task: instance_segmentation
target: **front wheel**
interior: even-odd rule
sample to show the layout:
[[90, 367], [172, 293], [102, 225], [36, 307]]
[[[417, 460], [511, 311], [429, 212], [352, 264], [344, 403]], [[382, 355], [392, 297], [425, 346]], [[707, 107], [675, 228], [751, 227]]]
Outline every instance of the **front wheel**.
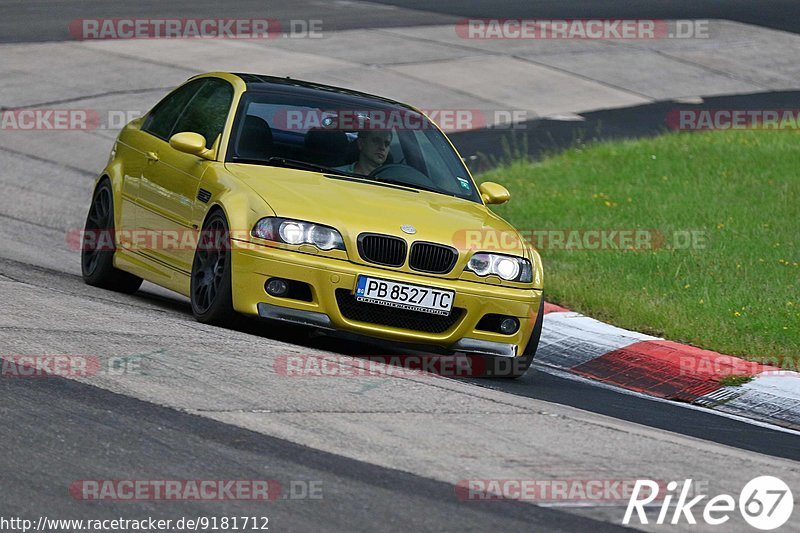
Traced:
[[86, 284], [119, 292], [130, 294], [136, 292], [144, 281], [136, 276], [118, 269], [113, 264], [113, 258], [116, 251], [113, 194], [110, 182], [105, 178], [97, 187], [95, 191], [85, 225], [81, 249], [81, 262], [82, 276]]
[[203, 226], [193, 262], [190, 285], [190, 296], [193, 315], [199, 322], [217, 325], [228, 325], [234, 313], [232, 303], [230, 239], [228, 225], [224, 214], [220, 211], [216, 211], [208, 217]]

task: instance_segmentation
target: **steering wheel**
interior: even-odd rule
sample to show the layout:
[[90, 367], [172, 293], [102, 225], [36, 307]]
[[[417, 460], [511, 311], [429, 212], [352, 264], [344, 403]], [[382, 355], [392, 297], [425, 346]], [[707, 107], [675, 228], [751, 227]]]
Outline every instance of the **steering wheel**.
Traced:
[[428, 176], [411, 166], [403, 164], [388, 164], [377, 167], [368, 176], [380, 181], [382, 176], [389, 178], [391, 177], [392, 181], [404, 182], [410, 185], [417, 185], [436, 188], [436, 185]]

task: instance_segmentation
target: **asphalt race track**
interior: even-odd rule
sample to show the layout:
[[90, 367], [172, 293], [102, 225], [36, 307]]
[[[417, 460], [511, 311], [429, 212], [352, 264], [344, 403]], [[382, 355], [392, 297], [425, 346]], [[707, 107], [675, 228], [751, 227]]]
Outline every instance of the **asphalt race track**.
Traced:
[[[411, 377], [294, 378], [281, 375], [277, 361], [288, 355], [314, 355], [344, 366], [343, 356], [404, 353], [391, 346], [322, 335], [299, 328], [276, 328], [248, 319], [229, 331], [195, 323], [187, 300], [147, 283], [136, 295], [123, 296], [83, 285], [77, 253], [65, 245], [65, 234], [82, 225], [94, 181], [112, 143], [113, 131], [25, 136], [25, 142], [0, 138], [0, 228], [0, 354], [79, 354], [98, 358], [102, 371], [84, 378], [0, 378], [0, 440], [5, 448], [0, 463], [1, 517], [100, 518], [128, 517], [269, 516], [271, 531], [602, 531], [619, 529], [625, 504], [538, 506], [525, 502], [471, 502], [458, 499], [454, 485], [468, 479], [693, 479], [705, 482], [711, 494], [737, 493], [748, 480], [759, 475], [778, 475], [800, 494], [800, 435], [571, 379], [537, 366], [517, 382]], [[528, 2], [323, 2], [303, 0], [268, 6], [268, 16], [278, 18], [323, 18], [336, 30], [450, 23], [466, 16], [726, 18], [793, 32], [800, 31], [800, 3], [775, 1], [765, 2], [652, 2], [642, 9], [625, 2], [538, 2], [535, 11]], [[31, 43], [69, 40], [65, 22], [80, 17], [164, 16], [265, 16], [265, 2], [243, 1], [234, 7], [204, 0], [193, 2], [0, 2], [0, 43]], [[278, 479], [288, 497], [272, 502], [90, 502], [77, 500], [67, 489], [78, 479]], [[588, 114], [585, 129], [602, 121], [609, 137], [659, 133], [646, 119], [662, 110], [646, 107]], [[543, 139], [574, 139], [572, 124], [538, 122]], [[464, 150], [497, 142], [491, 131], [453, 136]], [[797, 92], [760, 94], [764, 106], [787, 107]], [[321, 498], [293, 497], [289, 488], [307, 483], [322, 487]], [[682, 524], [676, 527], [636, 526], [653, 531], [716, 531]], [[0, 57], [3, 83], [16, 89], [13, 69]], [[130, 372], [112, 372], [111, 360], [133, 361]], [[57, 72], [59, 62], [44, 60], [43, 78]], [[728, 531], [748, 531], [740, 517], [733, 517]], [[738, 106], [734, 96], [707, 105]], [[47, 95], [41, 102], [59, 102], [59, 95]], [[120, 91], [117, 102], [137, 96]]]
[[[469, 1], [449, 0], [430, 2], [423, 0], [380, 0], [373, 2], [327, 2], [311, 0], [294, 0], [290, 2], [265, 2], [258, 0], [243, 0], [224, 6], [215, 0], [180, 1], [167, 3], [149, 0], [132, 3], [91, 0], [71, 3], [49, 0], [30, 2], [23, 0], [6, 0], [1, 3], [0, 42], [33, 42], [70, 39], [65, 21], [85, 17], [128, 17], [157, 15], [161, 17], [270, 17], [280, 19], [323, 19], [328, 27], [337, 30], [394, 27], [451, 23], [464, 17], [525, 18], [615, 18], [698, 19], [715, 18], [733, 20], [793, 32], [800, 32], [800, 4], [791, 0], [768, 0], [756, 2], [741, 0], [722, 2], [715, 0], [649, 0], [645, 2], [628, 2], [624, 0], [597, 2], [590, 0], [567, 1], [555, 0], [532, 2], [521, 0], [502, 1], [474, 0]], [[338, 9], [343, 5], [353, 7], [347, 10]]]
[[[0, 410], [6, 419], [15, 420], [14, 431], [3, 431], [3, 445], [19, 453], [4, 453], [1, 462], [5, 487], [15, 486], [15, 490], [4, 492], [3, 513], [38, 515], [45, 508], [51, 517], [77, 517], [74, 499], [63, 488], [76, 479], [118, 477], [122, 467], [130, 479], [158, 478], [183, 479], [250, 479], [263, 477], [265, 469], [286, 488], [293, 479], [296, 487], [284, 494], [288, 497], [272, 504], [266, 513], [262, 502], [220, 502], [204, 506], [201, 512], [195, 502], [172, 503], [166, 508], [157, 508], [151, 503], [123, 502], [93, 506], [90, 518], [103, 519], [121, 516], [150, 516], [168, 518], [183, 516], [269, 516], [272, 529], [284, 531], [403, 531], [439, 530], [484, 531], [499, 527], [509, 531], [539, 528], [560, 532], [583, 530], [613, 531], [621, 528], [558, 511], [510, 501], [471, 506], [465, 509], [448, 484], [303, 447], [296, 444], [161, 407], [66, 380], [48, 379], [29, 384], [18, 380], [0, 380], [3, 400]], [[305, 479], [324, 488], [321, 500], [292, 500], [303, 493]]]

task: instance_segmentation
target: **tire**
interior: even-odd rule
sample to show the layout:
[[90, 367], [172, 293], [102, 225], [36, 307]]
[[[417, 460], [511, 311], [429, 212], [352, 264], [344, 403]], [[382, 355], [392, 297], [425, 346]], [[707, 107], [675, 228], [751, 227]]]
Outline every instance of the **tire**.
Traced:
[[521, 356], [514, 358], [486, 357], [486, 377], [510, 379], [516, 379], [521, 377], [525, 374], [532, 364], [538, 347], [543, 325], [544, 307], [544, 299], [542, 295], [537, 317], [530, 339]]
[[209, 215], [204, 224], [193, 261], [190, 286], [190, 296], [193, 315], [201, 323], [224, 326], [230, 323], [234, 315], [232, 302], [231, 263], [229, 228], [224, 213], [219, 208]]
[[81, 258], [82, 276], [86, 284], [123, 293], [130, 294], [136, 292], [142, 284], [142, 279], [134, 275], [116, 268], [113, 264], [114, 255], [116, 251], [114, 217], [114, 204], [113, 193], [109, 179], [105, 179], [98, 184], [94, 193], [84, 229], [84, 234], [81, 250]]

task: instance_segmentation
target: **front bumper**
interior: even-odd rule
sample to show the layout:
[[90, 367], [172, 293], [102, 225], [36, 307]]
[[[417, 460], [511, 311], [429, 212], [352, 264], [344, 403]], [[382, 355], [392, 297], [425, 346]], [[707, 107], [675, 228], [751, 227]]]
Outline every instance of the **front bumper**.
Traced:
[[[446, 279], [357, 264], [312, 253], [300, 253], [233, 240], [231, 250], [233, 305], [238, 312], [328, 329], [344, 331], [392, 341], [430, 345], [454, 351], [464, 351], [509, 357], [521, 355], [534, 327], [542, 294], [542, 290], [512, 288], [484, 283]], [[456, 291], [452, 309], [461, 309], [460, 315], [444, 331], [432, 332], [393, 325], [380, 324], [345, 316], [336, 295], [353, 294], [358, 275], [368, 275], [373, 277]], [[312, 289], [311, 302], [268, 295], [263, 285], [273, 276], [307, 283]], [[512, 316], [520, 321], [520, 328], [515, 334], [509, 335], [475, 329], [481, 318], [490, 313]]]

